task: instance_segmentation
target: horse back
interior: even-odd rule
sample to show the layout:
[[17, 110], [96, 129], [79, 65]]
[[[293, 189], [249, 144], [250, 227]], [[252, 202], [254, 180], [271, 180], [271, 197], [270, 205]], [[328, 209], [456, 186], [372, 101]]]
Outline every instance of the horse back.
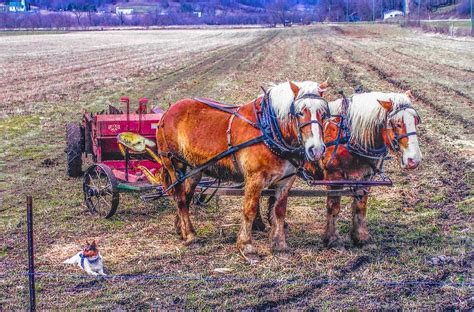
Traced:
[[[228, 141], [228, 130], [231, 114], [209, 106], [193, 99], [184, 99], [177, 102], [169, 108], [161, 120], [160, 125], [157, 131], [157, 138], [158, 148], [161, 152], [170, 153], [180, 157], [193, 166], [199, 166], [215, 156], [223, 152], [229, 148]], [[244, 142], [259, 136], [260, 132], [251, 125], [236, 117], [232, 121], [231, 142], [233, 146]], [[232, 176], [231, 180], [242, 180], [243, 177], [236, 178], [237, 171], [230, 157], [226, 157], [217, 164], [209, 169], [211, 171], [205, 173], [214, 176]], [[255, 123], [255, 117], [251, 103], [241, 106], [238, 112]], [[238, 154], [242, 152], [242, 150], [235, 153]]]

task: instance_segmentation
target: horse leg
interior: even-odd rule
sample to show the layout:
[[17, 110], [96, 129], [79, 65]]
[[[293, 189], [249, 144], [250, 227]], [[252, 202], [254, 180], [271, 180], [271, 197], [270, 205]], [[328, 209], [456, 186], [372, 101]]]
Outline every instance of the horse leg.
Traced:
[[[186, 181], [173, 187], [170, 192], [173, 196], [175, 200], [177, 208], [177, 215], [175, 219], [175, 229], [177, 234], [184, 240], [186, 245], [190, 244], [195, 240], [196, 234], [189, 216], [189, 205], [193, 196], [195, 188], [201, 179], [201, 175], [197, 175], [187, 179]], [[161, 176], [161, 179], [163, 184], [163, 188], [167, 189], [173, 182], [177, 180], [176, 171], [168, 169], [171, 168], [181, 167], [181, 171], [186, 169], [175, 162], [174, 166], [171, 159], [165, 158], [161, 160], [163, 165]]]
[[[169, 170], [168, 168], [172, 168], [172, 164], [170, 159], [168, 158], [162, 158], [161, 161], [163, 166], [161, 169], [161, 177], [162, 187], [163, 189], [167, 189], [172, 183], [172, 181], [176, 179], [176, 176], [173, 170]], [[178, 235], [181, 235], [181, 223], [180, 219], [179, 208], [177, 208], [177, 213], [175, 219], [174, 226], [175, 224], [175, 230]], [[169, 193], [169, 195], [174, 195], [176, 190], [172, 188]]]
[[367, 209], [368, 195], [365, 195], [361, 197], [354, 197], [351, 207], [352, 209], [352, 221], [353, 225], [351, 233], [351, 237], [355, 245], [361, 246], [367, 243], [370, 239], [370, 237], [367, 225], [366, 215]]
[[271, 213], [271, 219], [270, 217], [272, 228], [270, 234], [270, 238], [273, 251], [285, 251], [289, 248], [286, 243], [286, 226], [285, 221], [288, 198], [289, 192], [296, 178], [296, 175], [285, 182], [277, 185], [276, 190], [276, 194], [274, 204], [270, 211]]
[[[261, 232], [265, 231], [266, 227], [263, 221], [262, 215], [261, 214], [260, 203], [258, 203], [257, 208], [256, 216], [252, 226], [252, 230], [255, 231], [261, 231]], [[269, 200], [270, 202], [270, 199]]]
[[329, 248], [335, 247], [340, 244], [340, 240], [339, 235], [336, 228], [336, 220], [338, 215], [340, 211], [340, 204], [341, 196], [328, 196], [326, 201], [327, 211], [327, 216], [326, 214], [327, 222], [325, 232], [323, 240], [324, 244]]
[[260, 175], [256, 175], [247, 179], [245, 186], [244, 204], [242, 221], [237, 241], [237, 246], [240, 251], [244, 253], [244, 255], [251, 254], [256, 254], [255, 250], [252, 244], [252, 225], [257, 213], [257, 209], [261, 195], [261, 193], [264, 187], [264, 177]]
[[193, 226], [189, 216], [189, 207], [193, 197], [195, 189], [201, 178], [201, 175], [197, 175], [189, 178], [182, 184], [175, 187], [176, 196], [175, 197], [177, 204], [178, 209], [178, 213], [175, 221], [175, 225], [177, 233], [180, 234], [185, 242], [184, 243], [186, 246], [196, 241], [196, 234]]

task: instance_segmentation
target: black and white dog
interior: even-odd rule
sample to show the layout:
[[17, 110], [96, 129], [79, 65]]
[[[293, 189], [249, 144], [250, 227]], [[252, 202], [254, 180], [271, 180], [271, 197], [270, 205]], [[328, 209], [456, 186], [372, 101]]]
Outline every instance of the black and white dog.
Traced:
[[106, 275], [103, 270], [103, 263], [102, 258], [98, 250], [95, 240], [92, 243], [86, 242], [86, 246], [83, 251], [78, 253], [74, 256], [64, 261], [63, 263], [68, 264], [76, 264], [84, 270], [88, 274], [96, 276], [100, 275], [104, 276]]

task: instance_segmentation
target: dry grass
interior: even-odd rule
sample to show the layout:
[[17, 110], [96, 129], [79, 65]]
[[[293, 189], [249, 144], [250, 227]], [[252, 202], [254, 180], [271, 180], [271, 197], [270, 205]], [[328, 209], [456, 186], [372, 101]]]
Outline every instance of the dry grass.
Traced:
[[[395, 27], [349, 26], [328, 25], [319, 27], [267, 30], [132, 31], [0, 37], [0, 80], [2, 84], [0, 129], [1, 189], [0, 230], [3, 238], [0, 247], [0, 276], [0, 309], [24, 309], [27, 304], [26, 279], [16, 274], [24, 270], [26, 262], [24, 196], [31, 193], [35, 198], [37, 271], [82, 275], [79, 270], [60, 264], [64, 258], [73, 254], [86, 239], [98, 239], [110, 274], [174, 275], [180, 279], [106, 280], [42, 277], [38, 279], [38, 303], [41, 308], [71, 309], [102, 308], [189, 308], [258, 309], [273, 308], [292, 309], [306, 307], [329, 309], [416, 308], [472, 308], [472, 286], [382, 285], [381, 281], [439, 281], [449, 283], [472, 283], [472, 144], [474, 43], [424, 35]], [[338, 87], [350, 94], [358, 83], [370, 90], [402, 90], [409, 87], [419, 96], [415, 104], [424, 120], [420, 130], [425, 163], [415, 172], [401, 172], [395, 163], [388, 163], [387, 172], [397, 183], [392, 189], [376, 189], [369, 203], [369, 226], [374, 243], [361, 249], [353, 246], [347, 237], [350, 226], [350, 210], [345, 208], [338, 223], [344, 239], [344, 250], [326, 250], [321, 239], [324, 223], [324, 199], [291, 198], [289, 206], [289, 243], [292, 253], [283, 257], [270, 254], [266, 233], [255, 233], [256, 244], [264, 260], [256, 266], [248, 266], [234, 249], [238, 227], [227, 225], [239, 223], [241, 198], [223, 198], [207, 207], [194, 207], [192, 217], [203, 244], [194, 248], [184, 248], [173, 231], [174, 209], [168, 200], [145, 204], [133, 196], [122, 197], [118, 214], [111, 220], [103, 220], [89, 214], [82, 201], [81, 181], [65, 177], [64, 123], [79, 120], [83, 108], [100, 110], [123, 95], [147, 96], [163, 107], [184, 96], [206, 96], [229, 102], [245, 102], [259, 93], [259, 85], [271, 81], [281, 81], [287, 78], [321, 80], [329, 77], [336, 87], [328, 97], [334, 98]], [[323, 279], [356, 281], [352, 284], [319, 284], [310, 282]], [[232, 268], [231, 273], [216, 275], [214, 268]], [[217, 280], [195, 279], [199, 276], [226, 278]], [[446, 256], [435, 265], [431, 259]]]

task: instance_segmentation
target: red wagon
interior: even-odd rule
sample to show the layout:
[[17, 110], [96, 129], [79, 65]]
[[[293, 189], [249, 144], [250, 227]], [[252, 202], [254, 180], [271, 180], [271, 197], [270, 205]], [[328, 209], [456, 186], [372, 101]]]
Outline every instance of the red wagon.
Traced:
[[[163, 189], [159, 182], [159, 171], [161, 167], [159, 160], [155, 153], [156, 141], [155, 137], [156, 129], [163, 114], [159, 108], [148, 109], [148, 99], [144, 98], [139, 100], [138, 109], [132, 112], [130, 106], [130, 98], [122, 97], [119, 101], [125, 104], [125, 112], [109, 104], [109, 110], [94, 114], [89, 112], [84, 113], [81, 124], [74, 123], [68, 124], [66, 128], [67, 138], [67, 174], [72, 177], [79, 177], [83, 174], [83, 188], [85, 203], [91, 212], [109, 218], [114, 215], [119, 204], [120, 193], [127, 192], [147, 192], [141, 199], [150, 200], [165, 196]], [[367, 192], [366, 187], [379, 185], [392, 186], [391, 180], [370, 181], [316, 181], [312, 180], [309, 184], [314, 187], [310, 189], [302, 189], [294, 188], [290, 191], [289, 196], [345, 196], [362, 195]], [[199, 196], [212, 195], [243, 196], [243, 189], [241, 184], [213, 183], [217, 180], [203, 178], [196, 189]], [[92, 156], [94, 164], [82, 172], [83, 157]], [[317, 189], [313, 186], [328, 186], [326, 185], [341, 186], [339, 190]], [[264, 189], [262, 196], [273, 196], [276, 192], [271, 189]]]
[[125, 104], [125, 112], [116, 107], [110, 105], [107, 111], [94, 114], [89, 112], [84, 113], [81, 124], [72, 123], [67, 125], [67, 174], [72, 177], [79, 177], [83, 175], [82, 168], [83, 156], [91, 155], [95, 164], [89, 167], [84, 173], [84, 192], [86, 204], [91, 211], [110, 218], [115, 212], [119, 203], [119, 193], [123, 190], [141, 190], [145, 187], [151, 188], [150, 182], [139, 167], [146, 167], [150, 173], [154, 173], [161, 168], [160, 164], [146, 155], [135, 155], [131, 158], [127, 148], [125, 160], [117, 142], [117, 135], [126, 132], [136, 133], [154, 143], [156, 129], [163, 112], [159, 109], [147, 109], [148, 99], [140, 98], [137, 111], [131, 111], [129, 97], [122, 97], [119, 101]]

